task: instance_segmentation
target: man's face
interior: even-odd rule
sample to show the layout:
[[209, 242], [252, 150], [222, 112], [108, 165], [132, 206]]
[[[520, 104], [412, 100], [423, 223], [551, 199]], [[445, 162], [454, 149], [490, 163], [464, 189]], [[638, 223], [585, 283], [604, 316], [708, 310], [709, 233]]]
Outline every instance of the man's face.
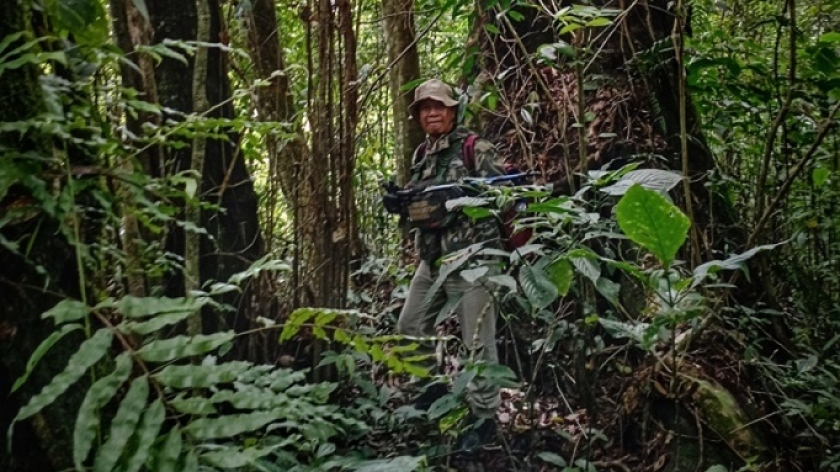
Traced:
[[455, 107], [448, 107], [438, 101], [430, 99], [425, 99], [417, 105], [420, 123], [424, 132], [434, 139], [451, 131], [456, 117], [456, 112]]

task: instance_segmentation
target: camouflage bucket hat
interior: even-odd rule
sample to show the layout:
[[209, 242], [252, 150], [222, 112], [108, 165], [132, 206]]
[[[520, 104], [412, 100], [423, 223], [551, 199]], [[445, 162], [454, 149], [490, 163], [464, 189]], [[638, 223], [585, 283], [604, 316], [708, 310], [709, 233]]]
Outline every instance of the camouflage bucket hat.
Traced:
[[438, 79], [431, 79], [417, 86], [414, 95], [414, 101], [409, 107], [409, 111], [412, 116], [416, 116], [416, 106], [422, 101], [428, 99], [437, 101], [448, 107], [452, 107], [456, 106], [460, 103], [454, 99], [454, 94], [452, 88], [447, 84]]

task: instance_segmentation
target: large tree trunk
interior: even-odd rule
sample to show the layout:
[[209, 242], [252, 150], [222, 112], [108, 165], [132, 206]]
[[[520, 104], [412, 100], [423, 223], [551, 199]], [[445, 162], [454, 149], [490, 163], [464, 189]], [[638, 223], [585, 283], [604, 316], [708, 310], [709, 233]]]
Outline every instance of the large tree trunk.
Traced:
[[[26, 371], [27, 362], [36, 348], [53, 330], [52, 321], [41, 319], [41, 314], [65, 297], [79, 298], [80, 288], [79, 268], [74, 247], [64, 238], [61, 226], [72, 223], [43, 212], [41, 198], [52, 198], [51, 192], [68, 184], [63, 177], [47, 180], [47, 174], [66, 175], [66, 161], [55, 160], [50, 138], [37, 132], [29, 131], [23, 134], [16, 132], [0, 132], [0, 175], [7, 177], [0, 180], [0, 214], [5, 215], [0, 225], [0, 398], [4, 399], [0, 414], [0, 439], [3, 451], [0, 455], [0, 470], [15, 472], [62, 470], [72, 467], [72, 427], [81, 398], [72, 392], [61, 397], [40, 413], [14, 427], [11, 453], [6, 452], [8, 426], [21, 406], [25, 404], [60, 371], [81, 340], [81, 335], [69, 336], [53, 348], [40, 362], [37, 369], [23, 387], [10, 396], [11, 384]], [[0, 82], [0, 123], [35, 120], [45, 110], [37, 65], [25, 65], [19, 68], [3, 70]], [[31, 24], [32, 2], [22, 1], [6, 5], [0, 18], [0, 39], [22, 31], [27, 35], [13, 43], [7, 52], [33, 38]], [[50, 196], [39, 195], [31, 184], [42, 180]], [[28, 183], [21, 182], [24, 176], [28, 177]]]
[[301, 125], [300, 113], [294, 103], [289, 77], [285, 72], [285, 61], [280, 42], [275, 5], [272, 0], [254, 0], [251, 11], [246, 13], [249, 52], [257, 77], [269, 81], [269, 86], [258, 88], [256, 105], [260, 121], [276, 123], [286, 133], [291, 134], [291, 138], [281, 137], [274, 133], [267, 134], [265, 144], [269, 162], [269, 179], [264, 208], [264, 226], [266, 230], [266, 251], [270, 253], [273, 248], [273, 232], [277, 230], [279, 199], [281, 193], [295, 210], [299, 205], [301, 187], [298, 180], [299, 166], [307, 159], [308, 149]]
[[[485, 122], [485, 134], [500, 137], [498, 144], [504, 153], [524, 167], [542, 171], [547, 180], [559, 182], [571, 190], [575, 188], [574, 173], [598, 168], [617, 160], [614, 165], [626, 164], [632, 156], [661, 155], [668, 168], [683, 172], [690, 183], [690, 199], [682, 198], [683, 207], [693, 218], [695, 229], [686, 259], [695, 263], [710, 257], [712, 249], [725, 246], [724, 236], [732, 232], [733, 216], [725, 201], [706, 186], [704, 177], [715, 168], [714, 160], [701, 133], [697, 114], [683, 83], [681, 56], [675, 57], [674, 43], [679, 45], [684, 32], [671, 3], [663, 0], [646, 2], [604, 1], [594, 3], [599, 6], [631, 10], [614, 20], [617, 27], [615, 34], [603, 34], [604, 28], [584, 28], [560, 36], [557, 23], [553, 28], [545, 12], [526, 14], [522, 21], [514, 22], [492, 10], [483, 13], [482, 22], [495, 24], [502, 32], [499, 36], [487, 35], [483, 27], [477, 27], [485, 63], [478, 81], [500, 88], [502, 96], [499, 101], [508, 110]], [[536, 63], [534, 53], [540, 45], [561, 41], [569, 44], [577, 51], [576, 61], [558, 54], [558, 63], [554, 67]], [[522, 119], [522, 108], [531, 112], [531, 124]], [[505, 70], [504, 79], [496, 79]]]
[[392, 105], [394, 148], [394, 158], [397, 163], [398, 184], [405, 184], [410, 178], [410, 170], [413, 151], [423, 139], [423, 133], [418, 121], [411, 119], [408, 108], [413, 100], [413, 92], [409, 90], [401, 90], [404, 86], [420, 77], [419, 59], [417, 54], [413, 0], [382, 0], [382, 7], [384, 22], [384, 37], [388, 55], [389, 69], [389, 82]]
[[[310, 306], [343, 308], [346, 303], [351, 255], [356, 245], [356, 215], [352, 182], [354, 166], [354, 145], [357, 116], [357, 105], [355, 49], [355, 35], [349, 3], [339, 1], [336, 9], [330, 0], [317, 0], [311, 40], [317, 49], [316, 57], [317, 65], [310, 73], [311, 112], [309, 121], [312, 125], [311, 152], [301, 175], [301, 183], [304, 187], [303, 194], [309, 197], [308, 201], [301, 202], [300, 235], [304, 273], [305, 298], [302, 303]], [[313, 360], [316, 364], [320, 357], [320, 346], [316, 344], [312, 350]]]
[[[231, 275], [244, 269], [262, 253], [262, 245], [257, 218], [257, 201], [252, 182], [238, 149], [238, 134], [229, 131], [229, 140], [206, 139], [200, 190], [202, 200], [220, 207], [221, 211], [203, 210], [201, 218], [202, 225], [212, 237], [202, 236], [200, 246], [200, 284], [210, 280], [226, 281]], [[195, 40], [197, 31], [195, 4], [191, 2], [172, 2], [155, 0], [147, 2], [155, 44], [170, 39], [190, 41]], [[192, 62], [186, 64], [167, 58], [160, 63], [154, 72], [161, 106], [188, 113], [194, 110], [192, 81], [183, 79], [193, 75]], [[206, 93], [209, 107], [208, 118], [233, 118], [233, 107], [230, 101], [227, 54], [219, 48], [207, 48]], [[223, 320], [213, 316], [204, 316], [204, 331], [215, 331], [224, 324], [243, 331], [249, 326], [248, 313], [249, 303], [241, 303], [242, 297], [229, 296], [224, 302], [238, 308], [238, 312]], [[188, 146], [180, 149], [166, 149], [166, 172], [173, 173], [190, 169], [192, 165], [192, 148]], [[211, 43], [220, 42], [222, 28], [218, 0], [209, 0], [209, 38]], [[177, 254], [184, 254], [184, 235], [180, 228], [171, 228], [168, 249]], [[172, 278], [168, 292], [176, 294], [184, 293], [184, 277], [179, 274]], [[171, 119], [180, 120], [176, 115]]]
[[[638, 161], [642, 166], [667, 168], [682, 173], [684, 185], [671, 192], [692, 221], [692, 233], [681, 257], [689, 268], [713, 257], [712, 250], [730, 249], [722, 235], [730, 235], [734, 220], [726, 200], [706, 185], [716, 163], [700, 132], [700, 120], [685, 85], [682, 42], [685, 31], [685, 13], [676, 10], [683, 2], [606, 0], [588, 3], [600, 7], [619, 8], [620, 14], [608, 16], [612, 23], [603, 27], [585, 26], [590, 18], [575, 18], [576, 10], [559, 11], [564, 5], [581, 7], [579, 2], [562, 1], [560, 6], [536, 2], [532, 11], [541, 13], [517, 23], [509, 20], [510, 16], [496, 10], [484, 12], [483, 22], [494, 23], [502, 35], [489, 35], [481, 28], [485, 67], [481, 78], [500, 91], [499, 102], [504, 109], [495, 111], [485, 128], [485, 135], [494, 136], [502, 152], [521, 167], [541, 171], [544, 179], [573, 194], [580, 189], [579, 175], [606, 166], [613, 169]], [[575, 381], [564, 393], [574, 396], [573, 406], [595, 416], [609, 408], [591, 391], [602, 382], [597, 369], [586, 368], [598, 354], [574, 352], [569, 354], [568, 369]], [[578, 307], [588, 306], [585, 313], [620, 317], [629, 312], [631, 320], [649, 309], [650, 299], [607, 312], [590, 286], [585, 284], [572, 302]], [[712, 380], [704, 382], [701, 373], [686, 370], [687, 363], [673, 366], [671, 388], [697, 389], [707, 384], [722, 399], [731, 394]], [[646, 419], [674, 401], [651, 393], [641, 401], [646, 411], [634, 411]], [[688, 395], [677, 400], [683, 410], [697, 409], [706, 421], [710, 419], [699, 407], [712, 405], [715, 410], [720, 403], [703, 403]], [[541, 43], [553, 46], [565, 43], [575, 54], [566, 56], [567, 49], [559, 49], [551, 61], [538, 62], [536, 58], [548, 58], [550, 49], [535, 54]], [[643, 371], [658, 361], [652, 356], [643, 356], [636, 373]], [[654, 381], [634, 383], [633, 388], [656, 392]], [[580, 28], [560, 35], [561, 27], [577, 22]], [[646, 431], [631, 433], [639, 437], [642, 445], [650, 438]], [[588, 191], [582, 195], [597, 203], [602, 198]], [[615, 414], [630, 418], [630, 411], [618, 410]], [[672, 462], [667, 470], [683, 470]], [[677, 436], [702, 435], [701, 430]], [[672, 422], [679, 416], [673, 412], [667, 415]], [[701, 450], [708, 460], [712, 449]], [[628, 291], [640, 292], [633, 285]], [[575, 313], [583, 318], [584, 309]], [[667, 427], [680, 431], [673, 423]], [[692, 354], [680, 351], [687, 359]]]

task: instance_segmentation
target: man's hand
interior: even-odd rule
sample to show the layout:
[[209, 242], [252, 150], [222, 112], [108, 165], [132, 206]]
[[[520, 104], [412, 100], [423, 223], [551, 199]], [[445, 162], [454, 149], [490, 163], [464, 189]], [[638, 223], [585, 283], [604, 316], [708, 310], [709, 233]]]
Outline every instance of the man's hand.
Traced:
[[395, 194], [387, 193], [382, 196], [382, 201], [385, 208], [388, 213], [395, 214], [399, 214], [403, 213], [404, 208], [403, 201], [402, 197]]
[[401, 190], [393, 180], [392, 181], [384, 182], [381, 185], [386, 192], [382, 197], [383, 205], [388, 213], [395, 214], [403, 214], [405, 210], [405, 202], [403, 197], [397, 194]]

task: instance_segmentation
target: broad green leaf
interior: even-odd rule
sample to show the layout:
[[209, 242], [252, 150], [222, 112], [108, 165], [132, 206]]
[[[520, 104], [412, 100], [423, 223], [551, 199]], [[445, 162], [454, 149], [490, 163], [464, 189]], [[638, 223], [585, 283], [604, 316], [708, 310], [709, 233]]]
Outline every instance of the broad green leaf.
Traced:
[[601, 268], [597, 261], [587, 257], [577, 257], [569, 259], [577, 271], [594, 283], [601, 277]]
[[289, 403], [289, 396], [282, 392], [278, 393], [268, 389], [262, 389], [256, 388], [239, 391], [223, 390], [214, 394], [209, 401], [213, 403], [230, 403], [230, 405], [239, 410], [269, 410]]
[[491, 23], [485, 23], [485, 29], [488, 33], [497, 35], [501, 33], [498, 27]]
[[293, 311], [289, 316], [284, 326], [279, 339], [280, 343], [292, 338], [299, 330], [302, 325], [315, 316], [317, 312], [311, 308], [305, 307], [303, 308], [299, 308]]
[[555, 453], [549, 452], [541, 452], [536, 456], [544, 461], [559, 467], [567, 467], [567, 463], [564, 458]]
[[618, 284], [604, 277], [601, 277], [596, 281], [595, 286], [596, 290], [609, 301], [613, 304], [617, 305], [621, 286]]
[[20, 410], [13, 423], [31, 416], [37, 413], [50, 404], [62, 394], [73, 384], [94, 364], [107, 352], [111, 344], [113, 336], [111, 331], [107, 329], [99, 329], [89, 340], [85, 341], [71, 357], [65, 369], [57, 375], [36, 395]]
[[141, 415], [147, 404], [149, 389], [148, 377], [143, 376], [134, 379], [128, 391], [120, 404], [112, 422], [108, 438], [100, 448], [94, 461], [93, 472], [112, 472], [129, 440], [134, 433]]
[[82, 326], [78, 324], [69, 324], [61, 327], [61, 329], [54, 332], [38, 346], [28, 360], [25, 373], [17, 379], [11, 389], [11, 393], [13, 393], [24, 384], [31, 374], [37, 364], [40, 360], [52, 347], [57, 342], [67, 334], [76, 330], [82, 329]]
[[350, 470], [354, 472], [392, 472], [396, 471], [405, 472], [412, 472], [420, 469], [425, 466], [425, 456], [398, 456], [398, 457], [386, 459], [379, 459], [367, 461], [352, 466]]
[[143, 346], [136, 354], [145, 361], [152, 362], [167, 362], [188, 357], [205, 354], [220, 347], [225, 344], [231, 342], [236, 334], [232, 331], [228, 331], [207, 335], [185, 336], [177, 336], [169, 339], [154, 341]]
[[136, 446], [127, 459], [124, 466], [119, 470], [122, 472], [138, 472], [143, 465], [149, 458], [149, 452], [151, 447], [158, 435], [161, 427], [165, 418], [165, 409], [161, 400], [157, 398], [144, 413], [135, 433], [134, 441], [131, 442]]
[[285, 324], [279, 340], [279, 343], [289, 339], [297, 333], [301, 326], [311, 320], [320, 328], [323, 335], [323, 326], [336, 318], [347, 319], [354, 319], [361, 315], [357, 310], [341, 310], [322, 308], [300, 308], [293, 311]]
[[125, 296], [116, 303], [117, 310], [126, 318], [138, 318], [158, 315], [170, 313], [194, 313], [212, 301], [206, 297], [193, 298], [181, 297], [177, 298], [159, 297], [143, 297]]
[[7, 62], [0, 61], [0, 75], [6, 70], [11, 70], [16, 69], [28, 64], [40, 64], [52, 61], [58, 62], [64, 65], [67, 65], [67, 56], [64, 51], [55, 51], [51, 52], [27, 53], [15, 59]]
[[618, 196], [626, 193], [629, 188], [635, 184], [641, 185], [647, 189], [662, 192], [668, 192], [682, 181], [682, 175], [672, 171], [657, 169], [641, 169], [627, 172], [620, 181], [608, 187], [601, 189], [601, 191], [610, 195]]
[[516, 374], [507, 366], [495, 363], [491, 363], [489, 364], [484, 364], [481, 369], [480, 375], [488, 380], [493, 384], [505, 388], [519, 388], [521, 385], [516, 380]]
[[455, 395], [451, 393], [448, 393], [433, 402], [428, 411], [428, 417], [431, 419], [436, 419], [446, 414], [459, 406], [460, 402], [459, 398]]
[[290, 369], [279, 369], [272, 373], [275, 378], [268, 384], [268, 387], [275, 392], [284, 391], [288, 389], [293, 383], [301, 382], [306, 379], [306, 374], [302, 371], [294, 371]]
[[193, 449], [189, 451], [185, 457], [183, 465], [179, 472], [198, 472], [199, 468], [199, 464], [198, 457]]
[[41, 315], [42, 319], [53, 318], [56, 324], [60, 324], [72, 321], [76, 321], [85, 318], [90, 312], [90, 308], [84, 303], [78, 300], [66, 299], [61, 301], [52, 308]]
[[[127, 100], [124, 105], [130, 110], [134, 110], [158, 115], [161, 114], [161, 107], [155, 104], [140, 100]], [[189, 197], [191, 197], [194, 195], [189, 193], [189, 186], [186, 192]]]
[[[209, 416], [217, 413], [217, 410], [210, 399], [202, 397], [197, 397], [185, 398], [183, 394], [173, 399], [169, 402], [172, 408], [181, 413], [189, 415], [202, 416]], [[226, 390], [222, 392], [228, 392]]]
[[182, 438], [181, 431], [177, 425], [168, 434], [158, 457], [156, 465], [156, 472], [180, 472], [179, 461], [181, 455], [182, 445]]
[[87, 457], [99, 431], [100, 421], [99, 413], [101, 408], [110, 401], [120, 387], [128, 378], [131, 372], [132, 362], [130, 353], [124, 352], [117, 357], [114, 371], [96, 381], [88, 391], [79, 409], [74, 430], [73, 450], [74, 462], [77, 470], [84, 470], [83, 464]]
[[16, 42], [24, 36], [24, 32], [19, 32], [10, 34], [1, 39], [0, 40], [0, 54], [2, 54], [12, 43]]
[[461, 270], [460, 274], [461, 278], [471, 283], [475, 283], [479, 279], [484, 276], [489, 272], [489, 266], [484, 265], [473, 268]]
[[566, 25], [559, 31], [559, 35], [564, 35], [568, 33], [571, 33], [581, 28], [582, 26], [581, 24], [577, 23], [570, 23]]
[[612, 23], [612, 21], [607, 18], [601, 17], [597, 17], [587, 22], [585, 26], [590, 27], [599, 27], [606, 26]]
[[464, 392], [466, 391], [468, 386], [475, 378], [477, 374], [477, 369], [464, 369], [459, 373], [457, 374], [454, 383], [453, 381], [452, 391], [451, 393], [456, 396], [460, 396]]
[[242, 450], [226, 447], [220, 450], [216, 450], [202, 454], [199, 460], [224, 469], [241, 469], [255, 463], [258, 459], [274, 452], [281, 445], [276, 445], [269, 447], [261, 448], [253, 447]]
[[559, 197], [543, 202], [538, 202], [530, 203], [527, 208], [527, 213], [569, 213], [576, 210], [574, 203], [567, 197]]
[[647, 283], [648, 277], [639, 267], [629, 263], [623, 261], [619, 261], [607, 258], [601, 258], [602, 261], [611, 266], [619, 269], [632, 276], [637, 280]]
[[692, 278], [692, 288], [696, 287], [711, 274], [713, 274], [721, 270], [735, 270], [743, 268], [744, 263], [760, 252], [773, 249], [782, 244], [781, 242], [776, 244], [772, 244], [757, 246], [741, 254], [733, 256], [723, 261], [715, 260], [707, 262], [695, 268]]
[[487, 218], [493, 216], [493, 212], [490, 208], [473, 206], [471, 207], [463, 207], [461, 211], [465, 214], [471, 219], [480, 219]]
[[615, 320], [603, 318], [599, 318], [598, 321], [610, 335], [616, 338], [628, 338], [635, 341], [641, 345], [645, 344], [644, 339], [644, 335], [649, 325], [648, 323], [627, 323]]
[[510, 259], [512, 263], [516, 263], [522, 260], [526, 256], [530, 254], [542, 254], [545, 246], [541, 244], [527, 244], [515, 249], [511, 254], [510, 252]]
[[[1, 57], [0, 58], [0, 67], [5, 67], [9, 60], [13, 57], [33, 48], [39, 43], [51, 39], [47, 37], [38, 38], [16, 46], [16, 47]], [[12, 42], [19, 43], [16, 39], [7, 43], [4, 39], [3, 46], [4, 51]]]
[[840, 43], [840, 32], [828, 32], [820, 36], [818, 41], [826, 43]]
[[62, 0], [58, 1], [45, 2], [48, 6], [47, 11], [57, 26], [68, 31], [76, 32], [85, 28], [97, 20], [99, 16], [100, 12], [99, 2], [92, 0]]
[[235, 361], [217, 365], [169, 365], [153, 376], [157, 381], [167, 386], [180, 389], [195, 388], [206, 388], [221, 383], [231, 383], [242, 373], [252, 366], [250, 362]]
[[691, 223], [686, 215], [681, 212], [678, 208], [655, 191], [648, 190], [639, 185], [633, 185], [619, 202], [616, 208], [616, 215], [619, 226], [626, 235], [633, 241], [653, 253], [665, 267], [669, 267], [673, 261], [676, 254], [685, 241]]
[[232, 284], [238, 285], [246, 279], [254, 276], [264, 271], [282, 271], [287, 272], [291, 270], [291, 266], [287, 263], [276, 259], [272, 259], [268, 256], [265, 256], [259, 260], [255, 261], [247, 270], [234, 274], [229, 278], [228, 282]]
[[564, 296], [568, 294], [573, 280], [573, 272], [571, 264], [565, 259], [560, 259], [546, 266], [546, 272], [556, 288], [560, 296]]
[[535, 311], [545, 308], [557, 298], [559, 294], [557, 287], [548, 277], [544, 271], [529, 265], [522, 265], [519, 271], [519, 282], [526, 297]]
[[823, 166], [821, 166], [813, 170], [812, 175], [812, 181], [815, 188], [821, 188], [826, 182], [830, 176], [830, 170]]
[[511, 292], [518, 292], [518, 287], [516, 281], [513, 277], [507, 274], [501, 274], [489, 277], [488, 276], [488, 281], [497, 285], [508, 288]]
[[139, 53], [145, 53], [154, 57], [159, 61], [161, 60], [161, 56], [168, 57], [178, 61], [184, 64], [188, 63], [186, 56], [174, 50], [164, 43], [160, 43], [155, 45], [143, 46], [138, 46], [136, 50]]
[[193, 312], [185, 312], [165, 314], [157, 316], [146, 321], [140, 322], [134, 322], [126, 321], [120, 324], [116, 328], [122, 332], [128, 334], [134, 333], [138, 334], [145, 335], [155, 332], [165, 327], [179, 323], [189, 317]]
[[283, 409], [276, 409], [267, 411], [259, 411], [250, 413], [224, 416], [216, 418], [203, 418], [193, 421], [182, 430], [196, 439], [201, 440], [224, 438], [230, 438], [240, 434], [253, 431], [258, 430], [279, 419], [285, 416], [288, 412]]
[[717, 464], [712, 466], [708, 468], [705, 472], [728, 472], [729, 468], [722, 465]]

